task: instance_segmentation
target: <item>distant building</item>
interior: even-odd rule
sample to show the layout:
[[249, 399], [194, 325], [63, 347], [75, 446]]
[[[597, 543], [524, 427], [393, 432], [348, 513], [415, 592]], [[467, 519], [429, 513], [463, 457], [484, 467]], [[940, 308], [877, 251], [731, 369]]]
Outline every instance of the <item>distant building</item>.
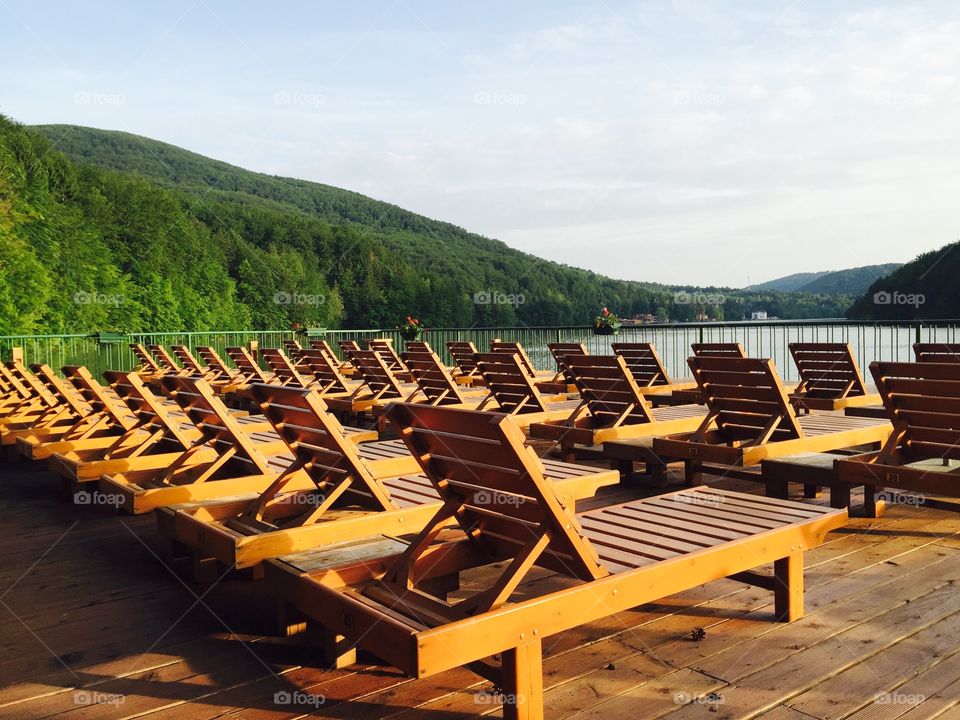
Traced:
[[768, 320], [768, 313], [765, 311], [755, 311], [751, 313], [751, 320]]

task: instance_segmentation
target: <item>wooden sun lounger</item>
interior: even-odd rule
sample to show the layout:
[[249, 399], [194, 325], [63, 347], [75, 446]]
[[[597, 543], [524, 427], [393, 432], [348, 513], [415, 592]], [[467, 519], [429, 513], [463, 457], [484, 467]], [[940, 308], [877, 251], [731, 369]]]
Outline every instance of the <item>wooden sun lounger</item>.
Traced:
[[5, 413], [0, 420], [0, 426], [34, 422], [41, 416], [49, 411], [58, 407], [59, 403], [54, 395], [31, 373], [19, 361], [8, 361], [0, 366], [0, 371], [6, 382], [14, 391], [14, 395], [5, 409]]
[[568, 366], [580, 392], [581, 403], [567, 419], [531, 424], [530, 436], [557, 441], [563, 459], [572, 457], [575, 445], [593, 446], [617, 439], [645, 437], [691, 430], [698, 426], [707, 410], [699, 405], [685, 405], [670, 407], [653, 407], [641, 391], [621, 356], [589, 355], [580, 357], [568, 356]]
[[[228, 566], [248, 569], [268, 558], [378, 533], [400, 534], [418, 531], [436, 511], [440, 501], [428, 479], [421, 474], [419, 464], [402, 441], [375, 442], [353, 447], [316, 393], [272, 386], [255, 386], [256, 396], [297, 459], [260, 497], [166, 508], [158, 518], [163, 534]], [[619, 481], [617, 473], [552, 461], [544, 462], [548, 478], [555, 481], [557, 493], [569, 501], [593, 495], [599, 487]], [[305, 468], [311, 481], [304, 483], [298, 468]]]
[[717, 342], [715, 343], [692, 343], [691, 348], [694, 356], [699, 357], [735, 357], [744, 358], [748, 356], [740, 343], [728, 342]]
[[876, 406], [882, 402], [879, 395], [869, 391], [849, 343], [790, 343], [788, 347], [800, 375], [800, 382], [790, 395], [790, 399], [797, 411], [802, 413], [811, 410], [837, 411], [852, 407]]
[[156, 344], [150, 344], [148, 349], [155, 359], [163, 372], [183, 373], [183, 370], [179, 367], [166, 349], [162, 345]]
[[283, 351], [278, 348], [262, 348], [259, 353], [274, 375], [274, 384], [304, 388], [312, 387], [314, 383], [313, 377], [301, 375], [300, 369], [289, 359]]
[[312, 340], [310, 343], [310, 349], [316, 351], [320, 351], [324, 353], [333, 367], [337, 368], [344, 377], [351, 378], [355, 371], [348, 359], [341, 361], [326, 340]]
[[300, 365], [300, 355], [303, 350], [302, 345], [296, 340], [287, 339], [282, 341], [283, 350], [296, 366]]
[[[692, 343], [691, 348], [693, 355], [699, 357], [748, 357], [740, 343], [730, 343], [718, 342], [716, 343]], [[674, 401], [680, 403], [697, 403], [701, 404], [705, 402], [697, 386], [689, 389], [675, 391], [670, 395]]]
[[197, 346], [197, 353], [206, 365], [208, 370], [213, 374], [207, 380], [213, 388], [219, 391], [224, 391], [234, 384], [242, 382], [242, 376], [235, 370], [228, 367], [213, 347], [207, 346]]
[[186, 345], [172, 345], [171, 349], [182, 367], [183, 373], [191, 377], [204, 378], [211, 380], [215, 378], [216, 374], [214, 370], [208, 367], [204, 367], [194, 356]]
[[4, 393], [0, 400], [0, 424], [15, 415], [25, 413], [28, 407], [36, 408], [38, 403], [43, 401], [23, 383], [16, 376], [5, 363], [0, 363], [0, 389]]
[[490, 395], [482, 390], [463, 391], [434, 353], [430, 352], [407, 352], [405, 356], [406, 365], [419, 390], [407, 396], [403, 402], [423, 402], [430, 405], [457, 405], [462, 407], [471, 406], [475, 408], [484, 402]]
[[21, 445], [21, 438], [26, 449], [25, 457], [32, 457], [31, 448], [42, 443], [97, 433], [97, 425], [93, 409], [73, 386], [58, 377], [54, 371], [46, 365], [36, 364], [31, 367], [32, 374], [48, 392], [39, 415], [32, 412], [21, 415], [18, 422], [15, 415], [11, 421], [0, 425], [0, 437], [4, 445]]
[[[687, 404], [690, 400], [682, 392], [697, 388], [696, 381], [692, 379], [676, 380], [671, 378], [653, 343], [613, 343], [611, 346], [615, 354], [624, 358], [627, 366], [644, 395], [648, 395], [651, 400], [659, 404]], [[673, 397], [678, 390], [682, 395]]]
[[[153, 470], [118, 473], [102, 476], [100, 483], [101, 492], [119, 496], [118, 507], [136, 515], [165, 505], [204, 500], [246, 493], [261, 492], [293, 461], [283, 440], [273, 431], [247, 432], [204, 380], [168, 375], [161, 380], [165, 389], [202, 433], [202, 437], [159, 475]], [[350, 437], [356, 442], [376, 439], [376, 432], [349, 429]], [[209, 452], [210, 447], [216, 452], [216, 458], [210, 463], [195, 462], [194, 455]]]
[[[111, 438], [108, 444], [62, 444], [48, 459], [48, 468], [64, 478], [66, 490], [74, 492], [87, 483], [98, 481], [103, 474], [150, 470], [161, 471], [177, 460], [179, 456], [202, 438], [202, 434], [176, 404], [153, 393], [139, 374], [107, 370], [104, 375], [111, 387], [138, 421], [121, 435]], [[244, 432], [250, 433], [270, 428], [270, 423], [261, 418], [233, 415]], [[216, 454], [211, 448], [209, 452], [199, 451], [190, 456], [190, 463], [211, 462], [216, 459]]]
[[130, 343], [129, 347], [133, 353], [138, 364], [135, 370], [149, 379], [158, 378], [164, 374], [164, 370], [157, 362], [141, 343]]
[[367, 349], [379, 353], [387, 366], [391, 371], [402, 378], [407, 371], [406, 365], [397, 353], [393, 346], [393, 341], [389, 338], [372, 338], [367, 341]]
[[566, 355], [585, 356], [588, 352], [582, 343], [568, 342], [558, 342], [556, 343], [548, 343], [547, 347], [557, 366], [557, 371], [552, 380], [548, 382], [541, 382], [538, 387], [543, 391], [549, 393], [576, 393], [575, 383], [566, 369]]
[[956, 363], [960, 362], [960, 343], [914, 343], [913, 348], [917, 362]]
[[830, 412], [815, 412], [798, 417], [794, 411], [772, 360], [751, 358], [690, 357], [688, 361], [709, 410], [695, 431], [654, 438], [653, 453], [664, 459], [685, 460], [688, 482], [698, 482], [705, 464], [719, 474], [747, 478], [736, 469], [758, 465], [762, 460], [805, 452], [824, 452], [884, 442], [892, 430], [890, 423], [881, 419], [850, 417]]
[[401, 400], [419, 391], [419, 387], [414, 383], [402, 383], [389, 368], [379, 353], [371, 350], [356, 350], [350, 352], [349, 357], [356, 371], [363, 380], [363, 384], [347, 397], [331, 397], [326, 400], [329, 409], [351, 416], [371, 412], [375, 406]]
[[924, 362], [913, 363], [875, 362], [870, 365], [870, 370], [893, 424], [893, 431], [880, 451], [837, 460], [835, 466], [837, 484], [831, 488], [831, 503], [835, 508], [849, 505], [851, 487], [864, 485], [865, 513], [871, 518], [883, 513], [884, 488], [926, 495], [939, 495], [956, 498], [960, 496], [960, 365], [953, 361], [944, 363]]
[[109, 446], [117, 436], [122, 435], [136, 425], [136, 419], [114, 393], [97, 382], [84, 366], [64, 366], [62, 370], [65, 376], [82, 397], [90, 412], [76, 423], [67, 435], [49, 436], [24, 436], [17, 439], [17, 446], [20, 454], [32, 460], [42, 460], [50, 457], [53, 453], [76, 448], [100, 449]]
[[473, 343], [468, 341], [451, 341], [446, 343], [447, 349], [456, 366], [451, 374], [457, 383], [470, 386], [480, 384], [482, 380], [475, 361], [477, 349]]
[[476, 358], [477, 366], [482, 375], [491, 400], [495, 401], [495, 405], [480, 405], [481, 408], [512, 415], [520, 428], [526, 432], [531, 424], [551, 421], [566, 420], [580, 405], [580, 399], [569, 399], [566, 394], [547, 396], [543, 395], [524, 368], [518, 356], [504, 353], [477, 353]]
[[313, 387], [320, 395], [327, 396], [348, 395], [354, 392], [364, 384], [361, 382], [348, 379], [340, 370], [341, 363], [335, 358], [331, 358], [328, 353], [320, 349], [302, 350], [301, 356], [302, 368], [301, 372], [309, 371], [313, 377]]
[[[727, 576], [774, 592], [774, 620], [793, 621], [803, 617], [803, 552], [822, 544], [826, 533], [847, 523], [846, 511], [706, 488], [696, 488], [580, 513], [557, 497], [535, 455], [523, 446], [523, 436], [509, 415], [436, 421], [410, 405], [395, 405], [389, 414], [444, 502], [432, 519], [409, 543], [384, 534], [323, 549], [267, 561], [265, 581], [298, 612], [322, 628], [324, 645], [337, 665], [352, 660], [351, 649], [357, 644], [413, 677], [421, 679], [462, 665], [493, 681], [504, 697], [504, 718], [543, 719], [542, 644], [556, 634]], [[438, 581], [454, 588], [460, 571], [497, 564], [494, 578], [474, 586], [458, 600], [449, 602]], [[543, 587], [529, 573], [535, 567], [555, 572], [564, 582]], [[444, 530], [455, 517], [461, 533]], [[756, 571], [772, 561], [773, 575]], [[430, 414], [457, 411], [429, 407]]]
[[230, 385], [223, 389], [224, 393], [248, 400], [252, 399], [250, 388], [251, 384], [264, 383], [268, 384], [277, 382], [276, 376], [271, 372], [264, 371], [246, 348], [242, 347], [227, 347], [226, 351], [228, 356], [236, 368], [236, 373]]

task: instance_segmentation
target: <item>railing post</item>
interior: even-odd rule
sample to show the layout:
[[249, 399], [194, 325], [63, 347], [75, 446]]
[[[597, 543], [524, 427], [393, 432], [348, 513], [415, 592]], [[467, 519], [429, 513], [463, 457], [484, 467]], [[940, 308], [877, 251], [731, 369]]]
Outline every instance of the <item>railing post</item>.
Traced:
[[922, 322], [918, 322], [916, 326], [915, 333], [915, 343], [920, 344], [922, 341], [921, 336]]

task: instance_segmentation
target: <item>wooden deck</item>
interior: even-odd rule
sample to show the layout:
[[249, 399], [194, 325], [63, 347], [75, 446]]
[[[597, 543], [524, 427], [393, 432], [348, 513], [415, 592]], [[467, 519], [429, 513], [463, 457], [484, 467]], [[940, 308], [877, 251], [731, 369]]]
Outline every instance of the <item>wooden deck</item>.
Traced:
[[[262, 718], [457, 718], [500, 713], [489, 683], [462, 669], [414, 682], [368, 657], [342, 670], [321, 667], [305, 638], [272, 638], [274, 602], [260, 585], [230, 575], [206, 589], [185, 584], [159, 561], [154, 518], [121, 516], [57, 501], [54, 476], [23, 464], [0, 466], [0, 540], [3, 550], [0, 584], [0, 718]], [[544, 640], [545, 717], [768, 719], [956, 720], [960, 713], [960, 516], [936, 502], [923, 505], [888, 505], [888, 515], [878, 520], [856, 519], [807, 556], [807, 617], [791, 625], [771, 622], [773, 594], [724, 579]], [[607, 502], [638, 495], [636, 488], [604, 493]], [[756, 492], [756, 485], [723, 481], [718, 486]], [[689, 705], [684, 701], [715, 692]], [[537, 582], [553, 582], [545, 572]]]

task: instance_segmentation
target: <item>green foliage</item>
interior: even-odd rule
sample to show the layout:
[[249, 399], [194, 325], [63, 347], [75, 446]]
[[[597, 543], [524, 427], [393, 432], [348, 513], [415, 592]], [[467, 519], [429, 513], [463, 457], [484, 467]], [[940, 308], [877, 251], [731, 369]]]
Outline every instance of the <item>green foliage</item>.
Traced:
[[874, 320], [953, 319], [960, 317], [960, 294], [956, 289], [956, 279], [960, 273], [960, 240], [931, 252], [922, 254], [889, 275], [874, 282], [863, 297], [855, 302], [848, 314], [851, 319]]
[[676, 302], [675, 289], [656, 284], [620, 281], [534, 257], [498, 242], [354, 193], [327, 185], [254, 173], [159, 142], [123, 133], [70, 126], [43, 126], [30, 130], [0, 117], [0, 333], [229, 329], [303, 326], [390, 327], [410, 312], [432, 327], [590, 324], [597, 306], [615, 307], [624, 318], [653, 312], [673, 320], [694, 320], [700, 313], [735, 321], [758, 309], [783, 318], [840, 316], [851, 300], [842, 295], [723, 290], [723, 306]]

